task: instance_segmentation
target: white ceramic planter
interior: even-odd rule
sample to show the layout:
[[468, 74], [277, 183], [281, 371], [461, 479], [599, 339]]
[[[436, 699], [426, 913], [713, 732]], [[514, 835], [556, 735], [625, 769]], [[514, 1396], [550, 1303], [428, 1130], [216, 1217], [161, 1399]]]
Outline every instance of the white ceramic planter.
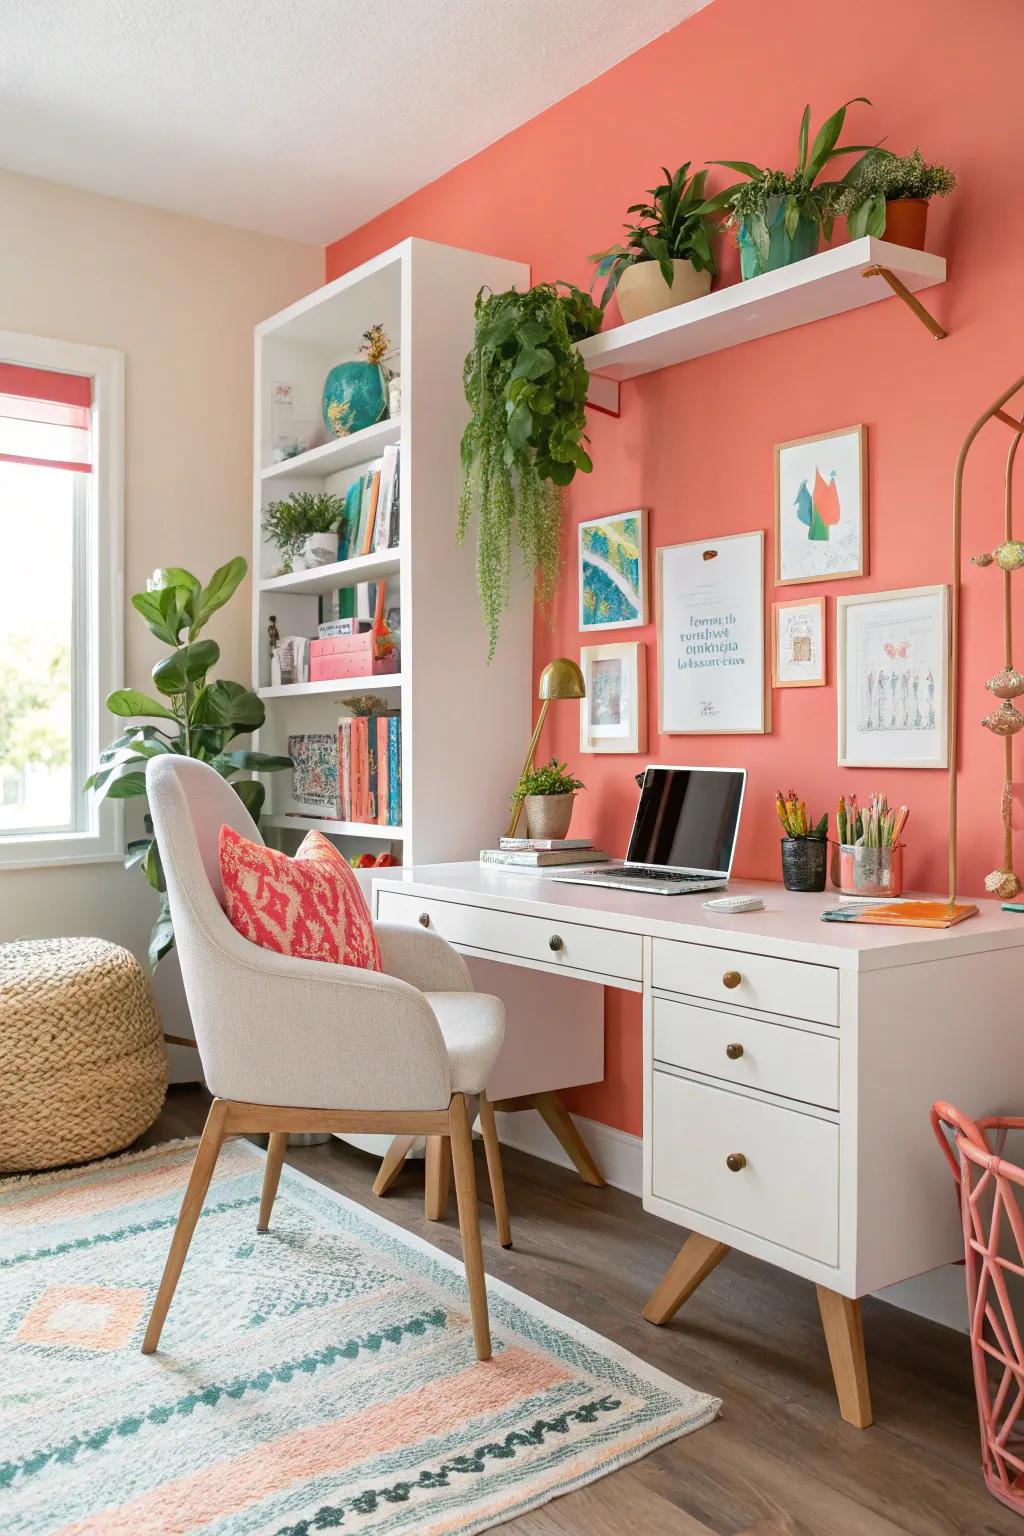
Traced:
[[632, 264], [624, 270], [616, 289], [620, 312], [624, 321], [630, 322], [704, 296], [710, 291], [711, 276], [710, 272], [698, 272], [689, 260], [673, 260], [673, 282], [671, 288], [665, 281], [658, 262], [650, 260]]
[[314, 569], [320, 566], [336, 563], [338, 556], [338, 532], [315, 533], [308, 537], [302, 547], [301, 560], [305, 569]]

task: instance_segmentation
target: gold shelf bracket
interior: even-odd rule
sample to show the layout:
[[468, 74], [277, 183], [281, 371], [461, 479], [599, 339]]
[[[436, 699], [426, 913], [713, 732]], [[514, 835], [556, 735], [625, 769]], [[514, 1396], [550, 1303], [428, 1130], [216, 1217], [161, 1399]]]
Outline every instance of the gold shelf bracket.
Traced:
[[920, 321], [937, 341], [945, 339], [948, 333], [930, 313], [920, 301], [890, 269], [879, 265], [872, 265], [865, 269], [862, 275], [866, 277], [882, 277], [894, 293]]

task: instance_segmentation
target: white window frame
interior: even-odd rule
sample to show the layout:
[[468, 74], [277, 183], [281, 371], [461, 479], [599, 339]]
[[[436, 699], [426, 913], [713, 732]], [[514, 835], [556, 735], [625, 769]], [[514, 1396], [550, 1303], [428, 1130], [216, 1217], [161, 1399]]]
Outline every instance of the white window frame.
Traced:
[[[88, 376], [92, 381], [92, 473], [81, 478], [88, 483], [86, 517], [77, 521], [86, 530], [79, 568], [85, 572], [84, 593], [76, 591], [72, 668], [79, 682], [73, 723], [72, 772], [81, 775], [74, 787], [95, 767], [101, 747], [118, 732], [118, 723], [105, 709], [106, 695], [123, 685], [124, 648], [124, 355], [121, 351], [0, 330], [0, 360], [28, 367]], [[124, 856], [123, 804], [108, 798], [99, 805], [91, 794], [86, 796], [84, 823], [79, 830], [27, 831], [0, 835], [0, 870], [118, 860]]]

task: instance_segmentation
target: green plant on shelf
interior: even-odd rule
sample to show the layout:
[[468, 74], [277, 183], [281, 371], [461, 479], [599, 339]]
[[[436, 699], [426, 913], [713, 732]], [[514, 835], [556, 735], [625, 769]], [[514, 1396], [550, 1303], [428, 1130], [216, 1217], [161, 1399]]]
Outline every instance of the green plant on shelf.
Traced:
[[667, 285], [672, 288], [674, 279], [673, 260], [689, 260], [697, 271], [717, 272], [711, 242], [714, 232], [705, 193], [706, 169], [690, 176], [691, 162], [686, 162], [673, 173], [663, 166], [664, 182], [648, 191], [650, 202], [631, 205], [626, 212], [639, 215], [632, 224], [626, 224], [627, 240], [589, 257], [596, 265], [592, 284], [606, 280], [599, 304], [606, 307], [625, 269], [639, 262], [657, 261]]
[[835, 201], [835, 213], [846, 216], [851, 237], [858, 238], [865, 235], [881, 237], [886, 230], [886, 203], [902, 200], [924, 200], [946, 196], [956, 187], [956, 174], [943, 165], [926, 163], [919, 148], [915, 149], [902, 157], [880, 149], [857, 164], [849, 174]]
[[293, 564], [306, 540], [312, 535], [340, 531], [345, 522], [345, 506], [342, 498], [325, 492], [294, 491], [287, 498], [270, 503], [263, 512], [261, 523], [264, 532], [271, 541], [284, 555], [289, 566]]
[[[257, 695], [242, 683], [223, 679], [210, 681], [208, 675], [220, 658], [219, 645], [212, 639], [198, 637], [214, 613], [228, 602], [247, 572], [247, 562], [238, 556], [219, 568], [205, 585], [184, 568], [169, 567], [159, 572], [159, 585], [132, 596], [131, 603], [157, 639], [173, 648], [152, 668], [152, 679], [160, 698], [129, 688], [115, 690], [105, 701], [111, 714], [134, 722], [101, 752], [98, 767], [84, 784], [99, 800], [145, 798], [145, 765], [159, 755], [178, 755], [206, 762], [229, 782], [257, 824], [265, 796], [265, 786], [251, 779], [236, 780], [237, 773], [277, 771], [293, 767], [292, 758], [230, 747], [233, 741], [262, 727], [266, 710]], [[150, 937], [149, 956], [154, 967], [173, 946], [174, 938], [160, 853], [147, 816], [147, 835], [129, 842], [124, 860], [125, 869], [139, 867], [151, 887], [161, 895], [161, 906]]]
[[569, 771], [565, 763], [560, 763], [553, 757], [547, 764], [524, 772], [520, 777], [513, 793], [510, 804], [513, 809], [527, 796], [557, 796], [574, 793], [586, 786]]

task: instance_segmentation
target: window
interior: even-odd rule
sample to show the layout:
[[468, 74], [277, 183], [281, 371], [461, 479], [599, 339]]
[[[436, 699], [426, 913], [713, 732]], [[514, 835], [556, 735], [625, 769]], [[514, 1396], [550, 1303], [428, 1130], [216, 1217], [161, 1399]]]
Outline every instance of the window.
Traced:
[[120, 809], [114, 804], [99, 805], [81, 788], [110, 732], [102, 701], [120, 683], [122, 630], [121, 511], [123, 448], [123, 357], [117, 352], [0, 332], [0, 868], [118, 857], [121, 845]]

